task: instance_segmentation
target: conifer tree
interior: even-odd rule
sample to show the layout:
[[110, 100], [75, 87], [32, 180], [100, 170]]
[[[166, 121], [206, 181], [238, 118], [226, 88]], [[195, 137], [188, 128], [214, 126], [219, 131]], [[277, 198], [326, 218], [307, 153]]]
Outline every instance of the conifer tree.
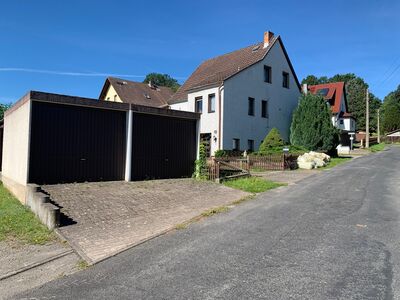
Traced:
[[284, 147], [284, 142], [282, 138], [281, 137], [279, 130], [276, 128], [272, 128], [263, 141], [259, 148], [259, 153], [262, 154], [266, 154], [273, 150], [275, 150], [278, 148], [282, 148], [283, 145]]
[[331, 112], [329, 107], [321, 95], [306, 94], [308, 95], [302, 95], [299, 105], [293, 115], [291, 127], [290, 140], [293, 145], [302, 146], [310, 150], [329, 151], [333, 151], [338, 144], [339, 140], [338, 130], [333, 125], [331, 121]]

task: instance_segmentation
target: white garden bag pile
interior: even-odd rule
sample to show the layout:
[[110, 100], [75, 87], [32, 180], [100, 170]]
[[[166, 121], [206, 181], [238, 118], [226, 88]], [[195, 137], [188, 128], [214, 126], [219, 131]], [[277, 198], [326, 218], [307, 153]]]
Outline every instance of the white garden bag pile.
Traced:
[[304, 169], [310, 169], [322, 167], [326, 166], [327, 162], [331, 161], [330, 160], [330, 156], [323, 153], [320, 153], [312, 151], [307, 153], [306, 153], [298, 157], [297, 162], [299, 168]]

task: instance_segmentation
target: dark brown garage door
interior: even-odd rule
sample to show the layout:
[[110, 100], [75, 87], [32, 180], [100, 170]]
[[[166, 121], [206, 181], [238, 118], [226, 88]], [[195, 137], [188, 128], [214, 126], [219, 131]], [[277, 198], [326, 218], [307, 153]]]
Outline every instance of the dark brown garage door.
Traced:
[[196, 158], [196, 121], [193, 120], [137, 113], [133, 115], [133, 134], [132, 147], [133, 151], [132, 160], [132, 180], [173, 178], [190, 177], [194, 169], [194, 162]]
[[29, 175], [29, 182], [40, 184], [66, 183], [75, 182], [120, 180], [124, 179], [126, 142], [126, 113], [122, 111], [108, 110], [94, 108], [39, 102], [33, 101], [32, 106], [30, 156]]

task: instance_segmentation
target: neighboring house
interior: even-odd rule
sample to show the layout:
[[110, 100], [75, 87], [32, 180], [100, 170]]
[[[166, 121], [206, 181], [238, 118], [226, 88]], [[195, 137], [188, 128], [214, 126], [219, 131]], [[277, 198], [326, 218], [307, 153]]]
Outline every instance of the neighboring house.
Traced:
[[293, 110], [297, 107], [301, 87], [280, 36], [276, 36], [271, 32], [265, 32], [264, 41], [221, 56], [209, 59], [202, 63], [172, 97], [168, 102], [171, 109], [198, 112], [202, 113], [200, 123], [201, 140], [208, 144], [209, 156], [219, 149], [248, 150], [256, 150], [269, 131], [274, 127], [278, 128], [283, 138], [288, 140]]
[[354, 133], [356, 128], [356, 121], [354, 117], [348, 112], [348, 105], [346, 96], [345, 83], [343, 82], [337, 82], [335, 83], [329, 83], [310, 86], [305, 85], [303, 88], [304, 91], [309, 91], [310, 93], [320, 95], [324, 97], [331, 109], [332, 113], [332, 122], [334, 126], [341, 130], [341, 144], [349, 144], [349, 133], [352, 132]]
[[387, 134], [387, 137], [400, 137], [400, 129], [393, 131]]
[[386, 137], [385, 142], [397, 143], [400, 142], [400, 129], [393, 131], [387, 134]]
[[118, 78], [108, 77], [105, 82], [99, 97], [100, 100], [115, 102], [120, 102], [159, 108], [167, 108], [168, 106], [167, 100], [175, 93], [168, 87], [157, 86], [151, 83], [141, 83]]

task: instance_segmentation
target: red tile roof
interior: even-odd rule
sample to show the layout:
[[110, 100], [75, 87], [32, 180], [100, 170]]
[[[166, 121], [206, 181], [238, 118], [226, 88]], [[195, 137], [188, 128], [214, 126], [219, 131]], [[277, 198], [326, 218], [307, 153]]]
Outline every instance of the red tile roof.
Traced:
[[273, 37], [268, 46], [264, 48], [264, 44], [263, 42], [240, 49], [226, 54], [209, 59], [200, 64], [198, 67], [172, 97], [168, 101], [170, 104], [187, 101], [188, 92], [194, 89], [214, 85], [220, 84], [225, 80], [231, 77], [254, 64], [264, 59], [267, 54], [276, 42], [279, 42], [295, 79], [299, 89], [300, 89], [300, 84], [279, 35]]
[[145, 83], [131, 81], [123, 79], [108, 77], [98, 98], [103, 101], [110, 85], [112, 85], [120, 98], [124, 103], [131, 103], [133, 104], [160, 108], [168, 106], [167, 100], [175, 93], [168, 87], [156, 86], [151, 87]]
[[[319, 94], [323, 96], [325, 100], [329, 101], [329, 102], [331, 106], [332, 113], [336, 113], [334, 114], [340, 113], [340, 111], [342, 95], [344, 95], [344, 101], [346, 101], [345, 89], [345, 85], [344, 82], [338, 82], [334, 83], [329, 83], [310, 86], [308, 87], [309, 91], [313, 94]], [[346, 109], [347, 107], [347, 103], [345, 103]]]

